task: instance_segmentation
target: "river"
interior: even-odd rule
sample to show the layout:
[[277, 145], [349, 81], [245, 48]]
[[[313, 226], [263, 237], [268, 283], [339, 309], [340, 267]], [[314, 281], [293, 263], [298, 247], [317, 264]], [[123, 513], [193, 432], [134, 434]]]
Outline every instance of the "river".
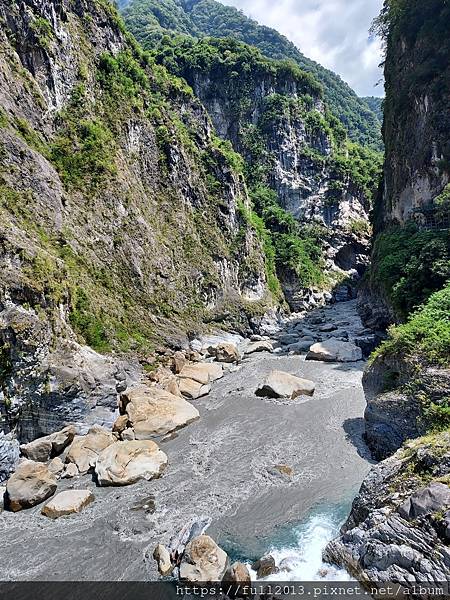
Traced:
[[[349, 577], [341, 571], [322, 564], [321, 553], [327, 541], [336, 534], [370, 465], [369, 455], [362, 438], [365, 402], [361, 382], [364, 361], [346, 364], [305, 361], [304, 356], [262, 353], [247, 357], [240, 367], [215, 383], [209, 395], [195, 402], [202, 418], [160, 445], [169, 456], [169, 465], [163, 477], [124, 488], [99, 488], [86, 476], [74, 482], [61, 481], [61, 485], [92, 488], [96, 497], [88, 516], [82, 513], [75, 519], [44, 520], [39, 513], [40, 507], [15, 514], [1, 513], [2, 542], [9, 551], [0, 563], [0, 579], [136, 580], [158, 579], [156, 565], [148, 551], [158, 542], [165, 543], [190, 519], [206, 517], [212, 520], [208, 532], [231, 556], [249, 562], [270, 551], [285, 567], [278, 579], [344, 579]], [[275, 368], [314, 380], [317, 386], [314, 397], [283, 402], [257, 397], [254, 392], [266, 374]], [[353, 301], [321, 309], [327, 323], [335, 323], [351, 337], [363, 328]]]

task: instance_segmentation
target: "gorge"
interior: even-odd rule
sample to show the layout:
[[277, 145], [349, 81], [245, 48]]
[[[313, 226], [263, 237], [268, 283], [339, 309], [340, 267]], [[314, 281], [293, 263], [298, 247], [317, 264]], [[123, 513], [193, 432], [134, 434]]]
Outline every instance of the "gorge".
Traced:
[[[183, 545], [177, 566], [170, 556], [167, 573], [187, 573], [186, 535], [208, 533], [227, 554], [227, 561], [251, 564], [270, 551], [279, 571], [264, 575], [270, 579], [356, 580], [375, 587], [391, 581], [411, 589], [415, 583], [439, 584], [450, 580], [450, 420], [450, 241], [449, 50], [450, 8], [445, 0], [387, 0], [374, 27], [386, 42], [383, 161], [378, 102], [359, 98], [338, 76], [306, 58], [285, 37], [212, 0], [133, 0], [116, 8], [107, 0], [0, 0], [0, 222], [0, 496], [1, 544], [9, 550], [0, 563], [1, 581], [49, 580], [152, 581], [159, 578], [154, 546]], [[61, 492], [84, 492], [87, 502], [55, 519]]]

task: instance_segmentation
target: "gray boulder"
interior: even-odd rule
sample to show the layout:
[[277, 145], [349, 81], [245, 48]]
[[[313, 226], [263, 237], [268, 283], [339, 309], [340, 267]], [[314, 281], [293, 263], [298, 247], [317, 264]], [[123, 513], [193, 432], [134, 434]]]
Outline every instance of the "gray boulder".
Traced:
[[413, 494], [398, 508], [398, 512], [403, 519], [410, 521], [418, 517], [430, 514], [444, 509], [450, 505], [450, 490], [448, 486], [442, 483], [434, 482], [427, 487], [419, 490]]

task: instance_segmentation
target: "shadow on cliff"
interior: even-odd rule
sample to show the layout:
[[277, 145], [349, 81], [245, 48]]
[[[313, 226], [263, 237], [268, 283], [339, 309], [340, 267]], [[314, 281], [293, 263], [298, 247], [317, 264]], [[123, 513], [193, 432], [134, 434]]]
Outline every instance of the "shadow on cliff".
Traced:
[[377, 464], [377, 460], [374, 460], [370, 451], [364, 440], [365, 426], [364, 418], [359, 417], [344, 420], [343, 428], [346, 434], [346, 438], [355, 446], [359, 455], [371, 464]]

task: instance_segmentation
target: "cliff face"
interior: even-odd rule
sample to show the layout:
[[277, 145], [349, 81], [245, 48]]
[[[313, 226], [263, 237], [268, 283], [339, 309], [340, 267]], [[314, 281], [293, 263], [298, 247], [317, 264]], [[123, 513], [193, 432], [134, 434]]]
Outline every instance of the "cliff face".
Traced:
[[[363, 273], [367, 265], [370, 246], [369, 212], [371, 208], [371, 196], [378, 172], [377, 155], [348, 142], [346, 134], [338, 120], [333, 117], [323, 101], [321, 88], [310, 75], [298, 69], [291, 63], [266, 60], [257, 50], [231, 40], [204, 39], [197, 41], [187, 38], [171, 40], [164, 38], [154, 52], [156, 60], [187, 80], [207, 110], [219, 136], [231, 142], [233, 148], [243, 156], [246, 164], [246, 180], [252, 192], [264, 186], [276, 193], [276, 204], [302, 224], [313, 225], [320, 228], [320, 242], [326, 255], [321, 269], [331, 275], [331, 283], [346, 277], [354, 278]], [[295, 311], [302, 307], [306, 285], [303, 279], [279, 265], [278, 274], [288, 302]]]
[[[0, 352], [2, 428], [9, 429], [22, 414], [22, 427], [32, 429], [35, 436], [53, 429], [70, 414], [75, 421], [88, 411], [94, 421], [116, 404], [116, 386], [135, 376], [137, 367], [116, 357], [121, 354], [150, 355], [154, 343], [160, 340], [177, 344], [206, 319], [218, 318], [239, 328], [249, 328], [249, 320], [272, 302], [266, 286], [264, 255], [257, 234], [242, 215], [249, 203], [241, 175], [233, 168], [232, 157], [221, 150], [206, 113], [186, 85], [149, 61], [127, 33], [108, 1], [29, 0], [12, 2], [0, 1], [1, 32], [0, 83], [0, 216], [2, 227], [0, 250]], [[52, 411], [52, 423], [46, 422], [46, 411]], [[108, 358], [94, 352], [114, 352]]]
[[379, 210], [379, 222], [383, 225], [395, 220], [402, 224], [414, 216], [415, 209], [431, 207], [436, 198], [442, 193], [450, 178], [450, 151], [449, 132], [450, 92], [449, 35], [450, 31], [449, 8], [443, 0], [432, 0], [426, 3], [412, 2], [406, 7], [406, 2], [394, 2], [380, 24], [385, 30], [387, 48], [385, 72], [386, 88], [384, 135], [386, 154], [383, 195]]
[[363, 377], [366, 400], [366, 439], [375, 457], [381, 460], [364, 482], [340, 537], [328, 544], [326, 558], [344, 565], [360, 580], [377, 585], [387, 581], [400, 583], [412, 597], [432, 597], [414, 591], [415, 584], [425, 582], [431, 585], [449, 581], [450, 557], [448, 552], [450, 505], [449, 479], [450, 321], [450, 298], [449, 161], [450, 157], [449, 132], [450, 6], [440, 0], [423, 3], [418, 1], [388, 0], [376, 25], [387, 43], [385, 116], [384, 131], [386, 154], [383, 189], [376, 204], [376, 234], [372, 264], [360, 300], [364, 320], [374, 326], [385, 326], [397, 321], [398, 325], [390, 329], [387, 340], [376, 350]]

